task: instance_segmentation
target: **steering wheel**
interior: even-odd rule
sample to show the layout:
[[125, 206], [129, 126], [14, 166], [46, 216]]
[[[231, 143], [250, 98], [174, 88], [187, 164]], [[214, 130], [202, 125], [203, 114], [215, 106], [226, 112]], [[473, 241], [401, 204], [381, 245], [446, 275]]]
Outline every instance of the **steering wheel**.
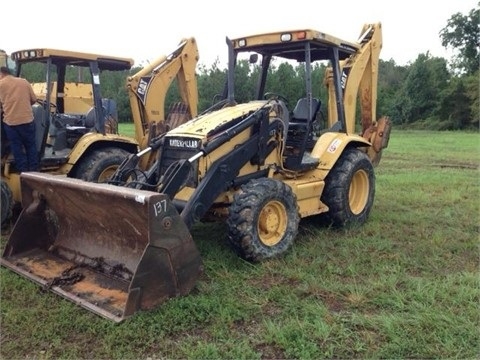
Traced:
[[280, 100], [284, 102], [286, 106], [287, 104], [288, 106], [288, 100], [282, 95], [276, 93], [270, 92], [268, 92], [264, 94], [264, 99], [271, 99]]

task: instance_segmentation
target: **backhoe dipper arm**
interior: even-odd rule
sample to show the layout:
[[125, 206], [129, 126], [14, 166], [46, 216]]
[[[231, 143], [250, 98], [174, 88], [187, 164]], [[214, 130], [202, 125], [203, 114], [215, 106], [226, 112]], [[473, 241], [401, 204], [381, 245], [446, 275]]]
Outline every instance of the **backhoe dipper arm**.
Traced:
[[345, 99], [352, 99], [351, 103], [345, 105], [345, 109], [347, 125], [347, 130], [352, 134], [355, 130], [355, 122], [356, 100], [358, 95], [360, 99], [362, 133], [373, 124], [377, 121], [376, 114], [378, 67], [380, 51], [382, 47], [382, 37], [381, 24], [365, 24], [362, 30], [360, 38], [358, 41], [363, 47], [352, 57], [346, 60], [343, 69], [348, 75], [345, 91]]
[[174, 79], [177, 78], [180, 95], [184, 103], [188, 105], [190, 119], [197, 115], [198, 99], [198, 94], [195, 70], [199, 58], [199, 54], [195, 38], [189, 38], [182, 40], [177, 48], [171, 54], [162, 56], [158, 58], [127, 79], [126, 87], [127, 87], [135, 130], [136, 138], [141, 149], [145, 149], [148, 145], [149, 139], [157, 136], [161, 134], [149, 134], [150, 126], [153, 123], [164, 123], [166, 119], [164, 110], [166, 95]]
[[362, 46], [356, 53], [347, 59], [339, 62], [343, 85], [343, 99], [338, 99], [336, 95], [333, 79], [333, 69], [330, 67], [326, 73], [326, 81], [329, 93], [328, 114], [329, 114], [328, 123], [330, 127], [339, 119], [335, 118], [337, 113], [337, 101], [343, 101], [345, 109], [346, 132], [351, 134], [355, 132], [355, 117], [357, 97], [360, 97], [362, 133], [373, 124], [376, 122], [377, 82], [378, 74], [379, 57], [382, 46], [382, 32], [381, 23], [376, 23], [372, 24], [365, 24], [362, 29], [358, 43]]

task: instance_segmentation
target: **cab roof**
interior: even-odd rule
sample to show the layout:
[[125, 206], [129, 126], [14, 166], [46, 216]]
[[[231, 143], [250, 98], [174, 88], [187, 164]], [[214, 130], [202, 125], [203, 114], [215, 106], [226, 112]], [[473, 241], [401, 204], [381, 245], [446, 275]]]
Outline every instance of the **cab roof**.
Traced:
[[234, 49], [236, 52], [253, 51], [263, 55], [269, 55], [302, 62], [305, 62], [305, 43], [310, 43], [311, 51], [311, 61], [326, 60], [330, 59], [329, 48], [337, 48], [339, 51], [339, 59], [342, 60], [357, 52], [361, 47], [360, 43], [346, 41], [320, 31], [309, 29], [302, 29], [298, 30], [290, 30], [259, 34], [232, 39]]
[[130, 58], [126, 58], [120, 57], [103, 55], [91, 53], [78, 52], [65, 50], [44, 48], [37, 48], [35, 49], [28, 49], [16, 51], [11, 54], [11, 58], [20, 64], [31, 62], [46, 62], [49, 58], [54, 64], [61, 65], [67, 64], [70, 65], [88, 67], [90, 61], [97, 61], [100, 70], [112, 70], [116, 71], [125, 70], [129, 70], [134, 64], [134, 60]]

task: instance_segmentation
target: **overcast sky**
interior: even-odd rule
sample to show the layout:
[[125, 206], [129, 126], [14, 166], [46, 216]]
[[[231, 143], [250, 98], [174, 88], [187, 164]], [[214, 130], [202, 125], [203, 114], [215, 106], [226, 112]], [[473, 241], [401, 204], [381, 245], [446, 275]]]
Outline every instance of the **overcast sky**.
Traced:
[[147, 0], [122, 1], [94, 0], [73, 1], [59, 0], [46, 0], [41, 2], [30, 0], [5, 0], [2, 4], [0, 47], [10, 53], [19, 49], [48, 47], [134, 58], [136, 66], [173, 51], [182, 38], [195, 36], [199, 47], [200, 63], [209, 66], [218, 58], [223, 63], [226, 59], [227, 50], [225, 40], [227, 36], [231, 38], [263, 32], [307, 28], [321, 31], [349, 41], [357, 41], [364, 23], [381, 22], [383, 30], [383, 48], [380, 56], [384, 61], [392, 59], [400, 66], [414, 61], [419, 54], [429, 51], [431, 55], [448, 58], [452, 55], [442, 47], [438, 34], [453, 14], [459, 12], [465, 15], [478, 6], [478, 0], [405, 0], [399, 1], [377, 0], [303, 0], [285, 1], [239, 0], [185, 0], [181, 1]]

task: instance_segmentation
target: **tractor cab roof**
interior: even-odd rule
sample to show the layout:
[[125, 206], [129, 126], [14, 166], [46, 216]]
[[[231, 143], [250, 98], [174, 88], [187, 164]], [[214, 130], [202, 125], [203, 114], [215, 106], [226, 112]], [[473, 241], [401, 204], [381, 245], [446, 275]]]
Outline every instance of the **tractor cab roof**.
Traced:
[[128, 70], [133, 66], [134, 60], [130, 58], [127, 58], [103, 55], [64, 50], [43, 48], [29, 49], [16, 51], [11, 54], [13, 60], [20, 64], [31, 62], [46, 62], [49, 60], [56, 65], [70, 65], [88, 67], [90, 61], [97, 61], [100, 70], [111, 70], [115, 71]]
[[234, 51], [239, 52], [249, 51], [256, 52], [265, 56], [273, 56], [301, 62], [305, 62], [305, 44], [309, 42], [311, 51], [310, 53], [311, 61], [326, 60], [330, 60], [329, 49], [333, 48], [337, 48], [339, 52], [339, 58], [342, 60], [357, 52], [361, 47], [360, 43], [349, 42], [319, 31], [307, 29], [297, 30], [283, 31], [260, 34], [232, 39]]

